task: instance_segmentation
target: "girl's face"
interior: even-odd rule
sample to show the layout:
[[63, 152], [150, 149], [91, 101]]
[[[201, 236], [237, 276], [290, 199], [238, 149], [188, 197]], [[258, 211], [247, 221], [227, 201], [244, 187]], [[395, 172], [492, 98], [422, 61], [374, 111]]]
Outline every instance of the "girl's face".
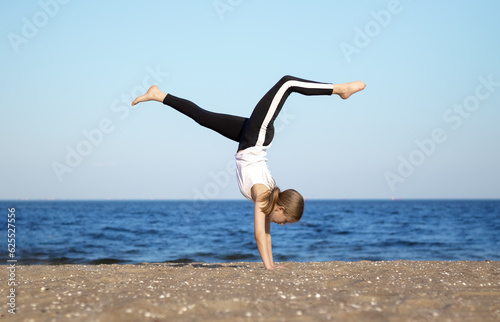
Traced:
[[288, 219], [284, 213], [284, 208], [280, 206], [276, 205], [273, 210], [270, 214], [270, 218], [271, 222], [272, 222], [283, 225], [287, 223], [289, 223]]

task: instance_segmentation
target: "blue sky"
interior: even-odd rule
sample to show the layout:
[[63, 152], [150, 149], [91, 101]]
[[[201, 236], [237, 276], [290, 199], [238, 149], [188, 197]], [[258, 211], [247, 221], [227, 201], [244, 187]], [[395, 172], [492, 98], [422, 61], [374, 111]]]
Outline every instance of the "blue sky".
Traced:
[[206, 109], [248, 117], [257, 101], [282, 75], [289, 74], [318, 81], [338, 83], [361, 79], [367, 83], [367, 89], [345, 101], [335, 97], [306, 97], [295, 94], [290, 97], [276, 125], [279, 129], [268, 155], [271, 171], [281, 189], [296, 188], [307, 198], [500, 198], [500, 129], [500, 43], [498, 39], [500, 3], [494, 1], [472, 2], [440, 1], [228, 1], [122, 1], [118, 2], [41, 0], [3, 3], [0, 11], [2, 91], [0, 138], [0, 199], [150, 199], [242, 199], [234, 176], [234, 155], [238, 145], [202, 127], [172, 109], [153, 102], [129, 108], [132, 98], [152, 83], [165, 91], [192, 100]]

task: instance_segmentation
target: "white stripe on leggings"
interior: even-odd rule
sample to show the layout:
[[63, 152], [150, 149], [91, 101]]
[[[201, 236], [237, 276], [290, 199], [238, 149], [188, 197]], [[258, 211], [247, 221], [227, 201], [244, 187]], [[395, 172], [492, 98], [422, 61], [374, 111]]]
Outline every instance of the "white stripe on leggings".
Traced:
[[330, 89], [333, 91], [333, 84], [316, 83], [312, 83], [293, 80], [289, 80], [282, 85], [272, 100], [271, 105], [261, 126], [258, 137], [257, 142], [255, 146], [263, 146], [265, 140], [267, 127], [273, 116], [284, 94], [289, 87], [295, 86], [299, 86], [304, 88], [321, 89]]

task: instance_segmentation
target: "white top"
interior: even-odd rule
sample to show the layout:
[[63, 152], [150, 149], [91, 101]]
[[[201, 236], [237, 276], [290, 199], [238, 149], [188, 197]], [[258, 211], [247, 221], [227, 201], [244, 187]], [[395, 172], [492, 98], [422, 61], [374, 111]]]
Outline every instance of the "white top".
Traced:
[[254, 201], [251, 196], [251, 189], [254, 184], [263, 184], [271, 190], [276, 185], [274, 180], [267, 165], [266, 151], [271, 145], [265, 147], [261, 146], [256, 146], [248, 148], [238, 152], [235, 156], [236, 160], [236, 170], [239, 188], [242, 194], [251, 201]]

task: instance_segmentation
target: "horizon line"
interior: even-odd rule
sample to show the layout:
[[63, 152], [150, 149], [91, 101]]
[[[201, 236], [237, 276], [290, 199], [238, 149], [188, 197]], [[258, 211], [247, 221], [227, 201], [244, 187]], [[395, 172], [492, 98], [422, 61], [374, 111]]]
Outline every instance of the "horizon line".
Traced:
[[[172, 199], [164, 198], [16, 198], [12, 199], [0, 199], [0, 202], [17, 201], [184, 201], [193, 202], [227, 201], [245, 201], [248, 199], [240, 198], [214, 199], [203, 199], [181, 198], [170, 198]], [[457, 200], [493, 200], [498, 201], [500, 198], [476, 198], [472, 197], [464, 198], [445, 198], [433, 197], [429, 198], [415, 197], [414, 198], [410, 197], [411, 198], [305, 198], [305, 201], [311, 201], [334, 200], [340, 201], [359, 200], [376, 200], [391, 201], [414, 200], [448, 200], [452, 201]]]

